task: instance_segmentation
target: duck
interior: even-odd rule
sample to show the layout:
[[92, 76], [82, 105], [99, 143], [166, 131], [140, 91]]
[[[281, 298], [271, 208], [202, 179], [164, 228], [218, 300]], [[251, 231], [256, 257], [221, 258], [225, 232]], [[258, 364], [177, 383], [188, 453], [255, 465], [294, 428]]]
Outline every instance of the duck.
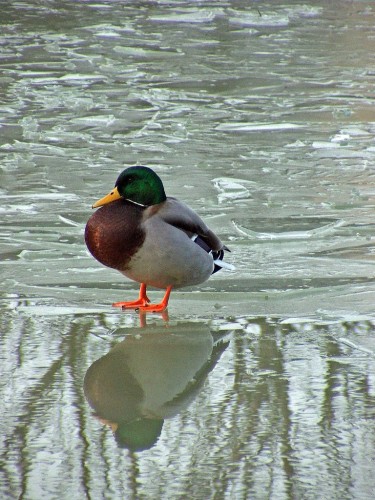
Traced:
[[[89, 219], [85, 228], [85, 242], [91, 255], [103, 265], [117, 270], [127, 277], [140, 284], [138, 299], [131, 301], [115, 302], [112, 306], [148, 312], [162, 312], [166, 310], [172, 289], [201, 284], [213, 274], [224, 268], [233, 270], [234, 266], [223, 261], [224, 253], [229, 250], [215, 233], [207, 226], [196, 212], [185, 203], [172, 196], [166, 196], [163, 182], [157, 173], [149, 167], [137, 165], [126, 168], [120, 173], [112, 190], [92, 205], [94, 209], [98, 208]], [[160, 303], [152, 303], [147, 295], [147, 286], [166, 290]]]

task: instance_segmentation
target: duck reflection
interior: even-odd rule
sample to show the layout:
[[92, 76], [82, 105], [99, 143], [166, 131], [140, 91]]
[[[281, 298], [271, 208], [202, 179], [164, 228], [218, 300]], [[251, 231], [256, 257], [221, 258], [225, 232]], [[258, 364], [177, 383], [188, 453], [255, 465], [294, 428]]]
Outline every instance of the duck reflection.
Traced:
[[116, 330], [116, 335], [125, 335], [125, 339], [113, 347], [107, 354], [96, 361], [87, 370], [84, 381], [84, 390], [86, 398], [100, 420], [111, 427], [119, 446], [138, 451], [152, 447], [160, 436], [164, 420], [174, 416], [186, 408], [199, 392], [209, 372], [214, 368], [222, 353], [227, 348], [229, 341], [213, 338], [207, 325], [195, 323], [187, 323], [168, 328], [164, 327], [131, 330], [127, 329]]

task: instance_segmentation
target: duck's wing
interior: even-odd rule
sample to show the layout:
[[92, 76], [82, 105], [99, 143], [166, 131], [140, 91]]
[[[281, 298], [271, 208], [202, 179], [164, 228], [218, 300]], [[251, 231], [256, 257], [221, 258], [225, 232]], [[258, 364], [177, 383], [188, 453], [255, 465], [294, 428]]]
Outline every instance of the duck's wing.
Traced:
[[161, 217], [165, 222], [184, 231], [191, 237], [197, 235], [201, 237], [213, 251], [218, 251], [226, 249], [219, 237], [211, 230], [207, 226], [195, 211], [192, 210], [188, 205], [173, 197], [167, 197], [166, 201], [162, 203], [157, 213], [157, 216]]

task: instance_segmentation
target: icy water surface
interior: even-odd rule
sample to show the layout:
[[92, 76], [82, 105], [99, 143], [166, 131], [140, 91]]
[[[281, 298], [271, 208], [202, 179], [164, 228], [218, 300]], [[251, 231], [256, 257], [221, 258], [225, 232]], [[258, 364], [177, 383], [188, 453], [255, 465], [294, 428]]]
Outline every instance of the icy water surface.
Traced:
[[[7, 1], [2, 6], [0, 40], [0, 156], [1, 387], [0, 498], [269, 499], [372, 499], [375, 488], [375, 295], [374, 266], [375, 161], [374, 79], [375, 3], [359, 1], [304, 2], [186, 1], [172, 2], [100, 1]], [[219, 272], [203, 285], [172, 292], [168, 318], [111, 309], [112, 302], [137, 297], [137, 285], [95, 262], [86, 251], [82, 234], [93, 202], [109, 191], [122, 168], [137, 163], [149, 165], [161, 175], [167, 192], [191, 204], [231, 249], [227, 260], [236, 266], [236, 272]], [[156, 301], [162, 292], [149, 292]]]

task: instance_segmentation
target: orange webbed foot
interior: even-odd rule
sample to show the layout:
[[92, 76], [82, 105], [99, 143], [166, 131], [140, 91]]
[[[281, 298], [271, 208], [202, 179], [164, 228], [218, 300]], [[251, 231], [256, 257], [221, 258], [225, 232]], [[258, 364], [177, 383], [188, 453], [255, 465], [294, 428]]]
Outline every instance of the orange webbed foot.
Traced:
[[114, 307], [120, 307], [124, 309], [139, 309], [137, 308], [148, 306], [146, 305], [150, 303], [150, 300], [147, 295], [146, 292], [146, 284], [142, 283], [140, 287], [139, 296], [137, 300], [131, 301], [126, 301], [116, 302], [111, 305]]
[[122, 309], [134, 309], [138, 310], [142, 312], [154, 312], [152, 313], [160, 312], [164, 312], [168, 305], [169, 297], [173, 286], [168, 286], [165, 294], [162, 301], [157, 304], [152, 304], [146, 293], [146, 284], [142, 283], [140, 289], [139, 296], [137, 300], [128, 302], [118, 302], [111, 304], [115, 307], [122, 307]]
[[138, 309], [143, 312], [164, 312], [166, 309], [168, 305], [169, 298], [172, 288], [172, 286], [168, 286], [166, 290], [166, 292], [161, 302], [157, 304], [153, 304], [149, 303], [141, 306]]
[[139, 311], [146, 312], [151, 312], [155, 313], [158, 312], [162, 312], [166, 310], [167, 306], [167, 305], [162, 302], [161, 303], [155, 304], [151, 304], [151, 303], [141, 306], [138, 307]]
[[111, 305], [114, 307], [120, 307], [124, 309], [137, 309], [141, 307], [146, 307], [150, 300], [147, 298], [143, 299], [138, 299], [134, 301], [116, 302]]

